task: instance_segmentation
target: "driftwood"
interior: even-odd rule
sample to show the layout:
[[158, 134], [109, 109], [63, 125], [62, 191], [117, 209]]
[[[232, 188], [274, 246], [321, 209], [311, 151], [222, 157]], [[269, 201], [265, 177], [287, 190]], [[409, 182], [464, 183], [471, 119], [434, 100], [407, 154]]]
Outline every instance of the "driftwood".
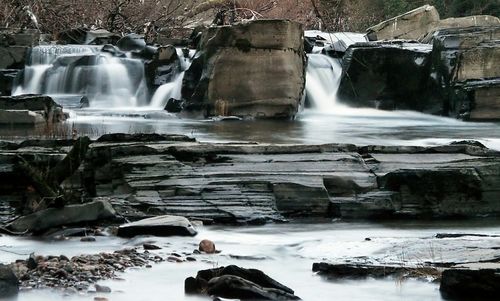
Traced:
[[91, 142], [88, 137], [80, 137], [75, 143], [70, 151], [63, 160], [59, 162], [56, 166], [49, 171], [47, 177], [47, 182], [54, 186], [59, 186], [62, 182], [73, 174], [78, 169], [86, 154], [88, 149]]
[[18, 169], [31, 180], [31, 184], [40, 196], [42, 200], [41, 203], [45, 203], [46, 206], [51, 206], [62, 207], [66, 202], [63, 189], [60, 186], [64, 180], [73, 175], [80, 165], [83, 160], [91, 142], [88, 137], [80, 137], [75, 143], [72, 148], [63, 160], [62, 160], [45, 174], [40, 171], [35, 167], [30, 164], [27, 160], [20, 156], [18, 156]]

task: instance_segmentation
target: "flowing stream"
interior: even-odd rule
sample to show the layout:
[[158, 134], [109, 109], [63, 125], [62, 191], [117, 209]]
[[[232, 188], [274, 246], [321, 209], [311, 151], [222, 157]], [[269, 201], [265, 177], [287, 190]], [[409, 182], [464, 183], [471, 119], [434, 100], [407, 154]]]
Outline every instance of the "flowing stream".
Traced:
[[[154, 237], [138, 237], [129, 240], [113, 237], [98, 237], [96, 242], [86, 244], [84, 250], [78, 238], [61, 241], [46, 241], [0, 237], [1, 262], [7, 262], [28, 256], [15, 254], [28, 254], [32, 252], [44, 255], [56, 255], [63, 254], [70, 256], [86, 253], [110, 252], [119, 249], [141, 245], [145, 242], [151, 242], [164, 248], [156, 252], [165, 257], [172, 252], [180, 253], [193, 251], [201, 239], [211, 239], [222, 252], [216, 255], [198, 255], [196, 262], [174, 263], [167, 262], [155, 265], [150, 269], [130, 270], [121, 276], [123, 281], [106, 280], [99, 283], [111, 287], [114, 292], [107, 296], [110, 300], [131, 301], [150, 301], [163, 299], [176, 300], [209, 300], [205, 298], [185, 296], [183, 289], [184, 279], [195, 275], [198, 270], [231, 264], [261, 269], [279, 281], [295, 290], [297, 295], [306, 300], [337, 300], [341, 301], [366, 300], [375, 301], [410, 300], [442, 300], [438, 288], [438, 284], [423, 280], [406, 280], [390, 279], [343, 280], [329, 281], [311, 272], [312, 264], [317, 261], [395, 263], [413, 265], [428, 261], [448, 261], [463, 262], [483, 256], [482, 250], [500, 245], [500, 238], [465, 237], [454, 239], [435, 239], [436, 233], [475, 233], [500, 234], [499, 222], [483, 220], [478, 221], [442, 222], [395, 222], [379, 223], [345, 222], [296, 223], [255, 227], [206, 227], [199, 229], [199, 234], [195, 238], [177, 237], [162, 238]], [[15, 301], [63, 301], [92, 300], [94, 295], [66, 295], [56, 291], [25, 291]]]

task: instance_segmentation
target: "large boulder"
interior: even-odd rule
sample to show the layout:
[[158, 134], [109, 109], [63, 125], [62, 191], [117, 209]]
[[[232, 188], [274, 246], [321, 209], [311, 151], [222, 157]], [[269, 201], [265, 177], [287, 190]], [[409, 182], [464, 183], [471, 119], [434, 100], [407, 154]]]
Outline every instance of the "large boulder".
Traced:
[[10, 223], [8, 227], [15, 232], [30, 232], [39, 233], [47, 230], [53, 228], [72, 224], [76, 224], [84, 222], [93, 222], [105, 219], [111, 219], [116, 218], [116, 212], [108, 201], [103, 200], [99, 200], [94, 202], [78, 205], [70, 205], [60, 208], [51, 208], [39, 211], [26, 216], [23, 216]]
[[242, 117], [267, 118], [291, 118], [297, 113], [299, 105], [304, 95], [305, 75], [305, 59], [302, 28], [300, 24], [285, 20], [259, 20], [246, 23], [241, 23], [230, 26], [211, 27], [203, 34], [200, 44], [201, 51], [187, 72], [183, 83], [182, 96], [187, 102], [186, 109], [191, 110], [202, 110], [206, 116], [226, 115], [234, 115]]
[[25, 60], [30, 49], [30, 47], [38, 45], [40, 41], [40, 34], [38, 31], [28, 30], [23, 31], [12, 29], [0, 29], [0, 69], [20, 69], [24, 68]]
[[442, 100], [433, 96], [433, 90], [428, 88], [429, 71], [431, 67], [431, 57], [432, 45], [399, 41], [392, 42], [378, 42], [362, 43], [351, 45], [344, 56], [342, 77], [338, 92], [338, 101], [356, 107], [369, 107], [392, 110], [413, 110], [440, 115], [445, 114]]
[[430, 5], [425, 5], [380, 23], [367, 29], [368, 38], [372, 41], [379, 40], [407, 39], [418, 40], [424, 39], [428, 34], [440, 29], [459, 28], [464, 28], [482, 26], [500, 26], [500, 18], [493, 16], [483, 15], [471, 16], [456, 18], [441, 19], [436, 8]]
[[121, 225], [118, 229], [117, 235], [123, 237], [133, 237], [139, 235], [171, 236], [195, 236], [197, 232], [186, 217], [166, 215], [164, 216], [159, 216], [145, 219], [134, 222]]
[[[14, 119], [18, 116], [26, 121], [44, 120], [47, 122], [56, 123], [60, 121], [64, 121], [66, 117], [62, 110], [62, 107], [58, 104], [49, 96], [44, 95], [26, 94], [28, 95], [10, 96], [0, 96], [0, 108], [3, 112], [3, 116], [7, 118], [3, 121]], [[10, 113], [11, 117], [7, 117]]]
[[459, 299], [461, 300], [471, 298], [475, 300], [497, 300], [500, 295], [500, 269], [480, 269], [476, 270], [464, 269], [449, 269], [442, 272], [440, 290], [443, 295], [448, 298]]
[[411, 39], [416, 40], [424, 36], [433, 29], [433, 25], [441, 20], [439, 14], [435, 7], [429, 5], [425, 5], [411, 11], [382, 22], [374, 26], [367, 29], [369, 39], [373, 41], [378, 40], [407, 39]]
[[19, 290], [19, 283], [17, 278], [10, 267], [6, 266], [7, 265], [0, 264], [0, 298], [9, 297], [10, 297], [17, 294]]

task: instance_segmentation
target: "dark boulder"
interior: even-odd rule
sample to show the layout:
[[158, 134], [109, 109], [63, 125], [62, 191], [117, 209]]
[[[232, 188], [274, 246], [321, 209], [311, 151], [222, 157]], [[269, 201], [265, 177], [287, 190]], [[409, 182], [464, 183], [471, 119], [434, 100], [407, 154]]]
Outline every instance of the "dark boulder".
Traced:
[[119, 49], [123, 51], [141, 51], [146, 47], [146, 43], [143, 36], [136, 34], [129, 34], [120, 39], [116, 44]]
[[183, 102], [181, 100], [173, 99], [175, 98], [170, 98], [167, 102], [167, 103], [164, 109], [168, 112], [173, 113], [178, 113], [182, 111], [183, 106]]
[[8, 266], [1, 264], [0, 265], [0, 298], [13, 296], [17, 294], [19, 290], [19, 283], [17, 278], [13, 272]]
[[210, 295], [233, 299], [248, 300], [300, 300], [300, 298], [292, 294], [276, 289], [262, 287], [252, 282], [240, 277], [228, 275], [213, 278], [208, 282], [207, 293]]
[[170, 236], [195, 236], [197, 232], [186, 217], [166, 215], [164, 216], [159, 216], [145, 219], [122, 225], [118, 228], [117, 235], [123, 237], [132, 237], [140, 235]]
[[500, 293], [500, 269], [482, 269], [478, 270], [458, 269], [449, 269], [442, 272], [440, 290], [444, 297], [453, 299], [454, 300], [469, 300], [469, 298], [474, 298], [474, 300], [498, 300]]
[[188, 293], [198, 293], [196, 294], [207, 293], [218, 297], [229, 298], [234, 298], [244, 300], [297, 300], [301, 299], [294, 295], [294, 291], [266, 275], [262, 271], [254, 269], [246, 269], [232, 265], [230, 266], [206, 270], [199, 271], [196, 278], [190, 277], [185, 280], [185, 291]]
[[388, 110], [411, 110], [440, 115], [446, 115], [443, 101], [438, 97], [434, 96], [434, 91], [428, 87], [428, 79], [430, 75], [432, 45], [398, 41], [396, 42], [376, 42], [353, 44], [347, 51], [344, 57], [342, 78], [338, 92], [338, 100], [353, 107], [369, 107]]

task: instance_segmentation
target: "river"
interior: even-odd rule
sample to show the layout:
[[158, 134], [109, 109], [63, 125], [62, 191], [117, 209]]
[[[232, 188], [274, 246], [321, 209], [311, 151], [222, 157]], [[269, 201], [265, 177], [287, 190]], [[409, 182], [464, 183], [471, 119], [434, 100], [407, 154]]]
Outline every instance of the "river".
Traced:
[[[363, 280], [327, 280], [313, 273], [311, 269], [313, 262], [325, 261], [336, 263], [354, 262], [396, 264], [414, 266], [428, 261], [439, 262], [465, 262], [479, 258], [486, 259], [494, 255], [488, 249], [500, 246], [500, 237], [468, 237], [441, 239], [434, 237], [438, 233], [466, 233], [500, 235], [500, 225], [497, 220], [481, 220], [437, 222], [424, 221], [386, 222], [379, 223], [334, 221], [294, 222], [287, 224], [275, 224], [257, 227], [242, 227], [212, 226], [199, 228], [199, 234], [194, 238], [176, 237], [163, 238], [153, 237], [138, 237], [129, 240], [113, 237], [98, 237], [96, 242], [83, 244], [78, 238], [61, 241], [47, 241], [22, 238], [0, 237], [1, 261], [7, 262], [26, 257], [32, 252], [45, 255], [56, 255], [63, 254], [69, 256], [110, 251], [129, 247], [140, 246], [145, 242], [152, 242], [164, 249], [157, 251], [160, 255], [166, 256], [172, 252], [180, 253], [193, 251], [201, 239], [211, 239], [222, 252], [216, 255], [196, 255], [199, 261], [179, 263], [166, 262], [155, 265], [150, 269], [133, 269], [119, 276], [124, 280], [110, 280], [99, 282], [112, 288], [113, 292], [105, 296], [111, 300], [129, 301], [178, 300], [207, 300], [207, 298], [185, 296], [183, 289], [184, 279], [195, 275], [198, 270], [233, 264], [249, 268], [257, 268], [295, 290], [296, 294], [305, 300], [369, 300], [373, 301], [410, 300], [442, 300], [438, 284], [424, 280], [404, 280], [391, 278], [382, 280], [369, 279]], [[8, 301], [62, 301], [93, 300], [94, 294], [66, 294], [56, 291], [34, 291], [22, 291], [17, 298]]]

